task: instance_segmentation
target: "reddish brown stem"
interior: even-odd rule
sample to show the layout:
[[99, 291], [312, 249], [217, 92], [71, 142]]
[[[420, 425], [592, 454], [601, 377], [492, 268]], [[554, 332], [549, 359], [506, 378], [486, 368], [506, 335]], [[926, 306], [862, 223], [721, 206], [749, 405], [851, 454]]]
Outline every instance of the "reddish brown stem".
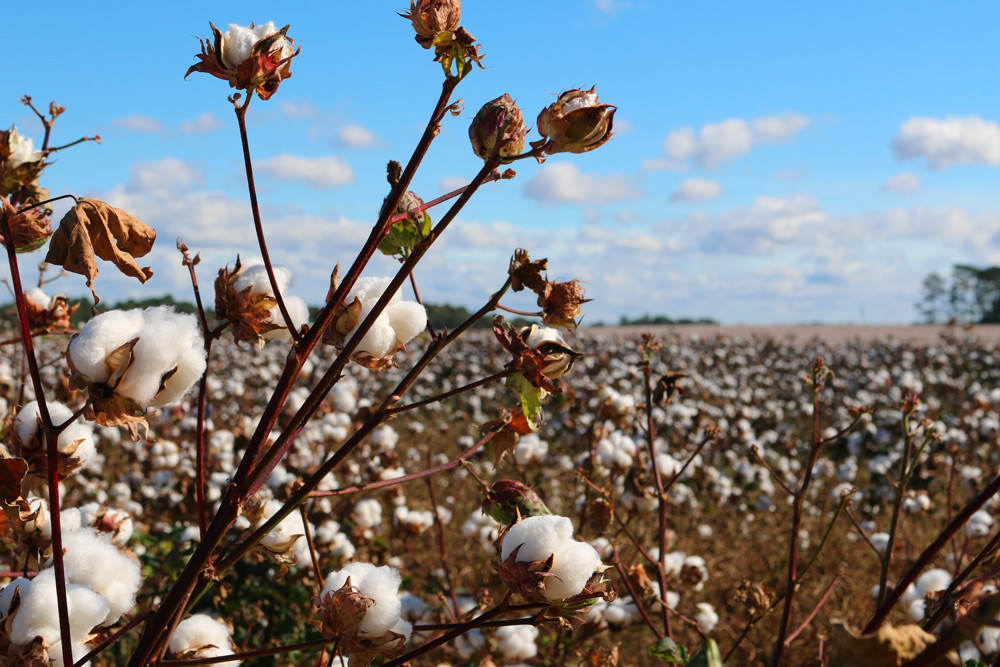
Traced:
[[837, 572], [824, 591], [819, 600], [813, 609], [807, 616], [801, 625], [784, 640], [785, 646], [789, 645], [802, 633], [815, 617], [827, 600], [832, 592], [835, 585], [841, 576], [842, 572]]

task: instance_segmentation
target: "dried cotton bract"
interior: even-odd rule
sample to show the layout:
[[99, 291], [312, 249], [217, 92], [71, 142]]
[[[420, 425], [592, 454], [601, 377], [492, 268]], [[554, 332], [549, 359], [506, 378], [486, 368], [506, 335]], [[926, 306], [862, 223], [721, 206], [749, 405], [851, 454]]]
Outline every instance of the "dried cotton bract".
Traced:
[[206, 365], [203, 338], [196, 319], [193, 315], [181, 314], [166, 305], [142, 310], [110, 311], [93, 318], [71, 341], [67, 353], [75, 384], [88, 390], [88, 416], [105, 426], [127, 425], [135, 437], [136, 424], [145, 424], [144, 414], [147, 408], [162, 407], [178, 401], [204, 372]]
[[[237, 343], [252, 342], [262, 349], [266, 341], [289, 337], [289, 332], [285, 325], [264, 265], [259, 263], [244, 266], [238, 259], [232, 272], [228, 267], [221, 269], [215, 283], [216, 293], [216, 315], [219, 319], [230, 322], [234, 339]], [[294, 328], [298, 331], [308, 320], [308, 306], [301, 298], [284, 295], [291, 282], [291, 272], [283, 267], [272, 267], [275, 280]]]

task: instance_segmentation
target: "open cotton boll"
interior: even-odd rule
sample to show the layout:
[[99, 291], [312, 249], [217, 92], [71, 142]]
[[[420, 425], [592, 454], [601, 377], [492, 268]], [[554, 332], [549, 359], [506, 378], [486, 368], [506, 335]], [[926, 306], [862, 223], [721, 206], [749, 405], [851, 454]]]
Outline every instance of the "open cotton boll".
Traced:
[[24, 292], [24, 297], [42, 309], [48, 309], [51, 304], [51, 297], [44, 292], [41, 288], [35, 287]]
[[925, 598], [928, 594], [946, 589], [952, 583], [952, 578], [949, 572], [940, 568], [936, 568], [924, 572], [917, 580], [916, 587], [921, 599]]
[[[54, 568], [42, 570], [32, 581], [31, 585], [21, 599], [21, 604], [11, 623], [10, 639], [13, 644], [23, 645], [28, 643], [36, 636], [42, 636], [50, 646], [58, 644], [60, 639], [55, 576]], [[108, 602], [98, 593], [83, 585], [67, 584], [66, 588], [70, 627], [70, 639], [75, 643], [80, 643], [96, 625], [103, 623], [108, 611]], [[49, 652], [53, 655], [59, 653], [56, 649]]]
[[[84, 460], [90, 458], [96, 451], [92, 428], [85, 423], [75, 421], [63, 430], [59, 435], [57, 442], [57, 446], [60, 452], [66, 452], [76, 447], [76, 456]], [[39, 432], [39, 406], [37, 401], [31, 401], [20, 410], [15, 420], [14, 427], [22, 447], [28, 447], [32, 438]], [[47, 403], [48, 411], [53, 424], [57, 426], [73, 417], [73, 411], [67, 406], [61, 403], [52, 401]]]
[[7, 613], [13, 600], [14, 592], [19, 590], [22, 600], [27, 595], [31, 585], [31, 580], [24, 577], [18, 577], [5, 586], [0, 592], [0, 620], [6, 618]]
[[[389, 317], [383, 312], [375, 321], [357, 346], [356, 351], [367, 353], [375, 357], [381, 358], [390, 354], [396, 345], [397, 339], [395, 330], [390, 325]], [[356, 329], [349, 334], [348, 338], [352, 337]], [[359, 319], [364, 320], [363, 316]]]
[[[216, 657], [228, 655], [234, 652], [231, 640], [231, 631], [226, 624], [205, 614], [195, 614], [179, 623], [169, 642], [169, 649], [176, 656], [186, 651], [202, 647], [207, 647], [198, 652], [198, 657]], [[240, 664], [239, 659], [216, 664], [222, 667], [235, 667]]]
[[513, 660], [534, 658], [537, 654], [537, 648], [535, 641], [539, 633], [537, 627], [526, 625], [504, 626], [496, 630], [499, 641], [498, 647], [504, 658]]
[[414, 338], [426, 328], [427, 320], [426, 310], [422, 304], [409, 301], [402, 301], [388, 307], [385, 312], [389, 317], [389, 322], [400, 344], [404, 344]]
[[91, 319], [76, 336], [71, 339], [68, 350], [68, 357], [75, 371], [83, 377], [87, 382], [100, 383], [107, 381], [114, 370], [107, 362], [107, 356], [133, 338], [139, 333], [144, 323], [143, 310], [136, 309], [126, 311], [114, 310], [103, 313]]
[[527, 518], [513, 525], [505, 536], [501, 548], [501, 559], [505, 561], [520, 546], [515, 559], [520, 562], [546, 561], [552, 555], [551, 576], [545, 578], [542, 596], [549, 600], [560, 600], [575, 596], [583, 590], [591, 576], [601, 567], [600, 556], [591, 544], [574, 540], [572, 523], [568, 518], [554, 515], [541, 515]]
[[697, 613], [695, 614], [694, 619], [703, 633], [710, 633], [718, 623], [719, 617], [711, 604], [703, 602], [696, 604]]
[[[233, 285], [234, 291], [241, 292], [250, 287], [252, 295], [263, 294], [274, 296], [265, 266], [261, 263], [242, 267], [239, 277]], [[283, 293], [291, 283], [291, 271], [285, 267], [276, 266], [272, 268], [278, 290]]]
[[393, 629], [399, 621], [402, 606], [398, 594], [401, 578], [397, 570], [388, 566], [376, 567], [368, 563], [356, 562], [347, 565], [341, 570], [332, 572], [327, 578], [321, 596], [322, 597], [343, 587], [349, 577], [352, 585], [361, 593], [373, 599], [375, 604], [368, 608], [359, 627], [360, 635], [378, 637]]
[[[139, 339], [133, 349], [134, 361], [116, 388], [117, 393], [130, 398], [143, 406], [162, 407], [177, 400], [189, 389], [205, 370], [205, 354], [202, 336], [197, 320], [194, 316], [178, 313], [167, 305], [144, 310], [145, 324], [138, 334]], [[176, 372], [163, 383], [162, 377], [175, 368]], [[165, 388], [160, 392], [161, 383]]]
[[[109, 606], [103, 623], [110, 624], [115, 622], [136, 604], [136, 594], [141, 584], [141, 569], [139, 563], [128, 557], [112, 544], [110, 536], [90, 528], [81, 528], [63, 535], [64, 563], [67, 582], [88, 586], [106, 599]], [[46, 566], [52, 566], [51, 557]]]

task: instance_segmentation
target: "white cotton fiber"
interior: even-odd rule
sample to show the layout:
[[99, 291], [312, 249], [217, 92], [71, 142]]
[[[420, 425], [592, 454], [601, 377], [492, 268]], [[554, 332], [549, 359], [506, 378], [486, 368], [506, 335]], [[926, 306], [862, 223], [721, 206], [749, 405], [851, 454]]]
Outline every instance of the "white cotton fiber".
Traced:
[[[169, 649], [175, 656], [189, 650], [203, 648], [198, 653], [198, 657], [218, 657], [228, 655], [234, 652], [231, 640], [231, 631], [226, 624], [205, 614], [195, 614], [179, 623], [169, 642]], [[235, 667], [241, 663], [237, 660], [215, 664], [224, 667]]]
[[537, 655], [537, 648], [535, 641], [539, 633], [538, 628], [530, 625], [503, 626], [497, 630], [497, 636], [499, 640], [498, 648], [505, 658], [511, 660], [523, 660], [532, 658]]
[[422, 304], [410, 301], [402, 301], [387, 308], [386, 313], [389, 317], [390, 325], [393, 329], [399, 342], [404, 344], [420, 333], [425, 329], [427, 321], [426, 310]]
[[41, 288], [35, 287], [24, 292], [25, 298], [37, 306], [43, 309], [49, 309], [52, 300], [50, 296], [45, 293]]
[[[95, 451], [95, 447], [92, 429], [85, 423], [75, 421], [61, 432], [58, 439], [58, 447], [60, 451], [66, 452], [78, 441], [84, 441], [78, 446], [77, 455], [85, 459]], [[37, 401], [31, 401], [19, 411], [14, 426], [22, 446], [28, 446], [31, 439], [38, 432], [39, 420], [39, 407]], [[47, 402], [48, 409], [53, 425], [58, 426], [65, 422], [73, 416], [73, 411], [64, 404], [57, 402]]]
[[372, 598], [376, 604], [369, 607], [359, 628], [361, 635], [372, 637], [379, 637], [396, 627], [400, 620], [401, 604], [398, 594], [401, 578], [397, 570], [388, 566], [376, 567], [368, 563], [357, 562], [346, 565], [343, 569], [331, 573], [326, 580], [322, 595], [341, 589], [350, 576], [351, 584], [363, 594]]
[[[104, 624], [115, 623], [122, 615], [136, 605], [136, 594], [141, 584], [141, 569], [139, 564], [117, 549], [111, 542], [110, 536], [90, 528], [81, 528], [63, 535], [64, 563], [67, 582], [87, 586], [106, 598], [109, 606]], [[53, 565], [51, 557], [46, 566]]]
[[[50, 568], [42, 571], [34, 578], [28, 591], [22, 598], [21, 605], [12, 621], [10, 638], [12, 643], [22, 645], [29, 643], [36, 636], [42, 636], [49, 645], [56, 644], [60, 638], [55, 577], [55, 570]], [[97, 625], [103, 623], [108, 611], [108, 603], [101, 595], [83, 585], [67, 584], [67, 604], [69, 615], [71, 640], [78, 644]]]
[[[380, 358], [390, 354], [396, 344], [397, 339], [395, 331], [391, 326], [385, 313], [382, 313], [376, 320], [357, 346], [356, 350]], [[353, 336], [353, 330], [350, 335]]]
[[142, 310], [137, 309], [125, 311], [115, 310], [100, 314], [89, 321], [79, 333], [71, 339], [68, 350], [68, 355], [76, 372], [83, 376], [86, 381], [93, 383], [101, 383], [107, 381], [113, 370], [106, 362], [107, 355], [138, 335], [144, 321]]
[[5, 619], [13, 599], [15, 590], [19, 590], [22, 600], [29, 590], [31, 585], [31, 580], [24, 577], [18, 577], [4, 587], [0, 592], [0, 619]]
[[[243, 267], [238, 278], [233, 285], [235, 292], [241, 292], [250, 287], [252, 295], [263, 294], [274, 296], [264, 265], [261, 263]], [[276, 266], [272, 268], [276, 283], [279, 291], [284, 293], [291, 281], [291, 271], [284, 267]]]
[[573, 526], [569, 518], [553, 515], [542, 515], [527, 518], [513, 525], [504, 538], [501, 547], [501, 559], [506, 560], [519, 545], [516, 561], [523, 562], [546, 561], [551, 555], [553, 559], [550, 571], [553, 576], [546, 577], [542, 594], [547, 600], [560, 600], [575, 596], [581, 592], [590, 578], [601, 565], [600, 556], [591, 544], [573, 539]]

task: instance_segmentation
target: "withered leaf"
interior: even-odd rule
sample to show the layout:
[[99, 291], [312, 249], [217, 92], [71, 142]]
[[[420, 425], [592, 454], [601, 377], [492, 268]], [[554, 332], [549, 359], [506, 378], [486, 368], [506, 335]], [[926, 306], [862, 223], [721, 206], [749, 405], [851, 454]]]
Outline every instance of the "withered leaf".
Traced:
[[10, 504], [17, 500], [22, 494], [21, 487], [21, 483], [27, 473], [28, 465], [24, 459], [20, 458], [2, 458], [0, 461], [0, 499], [6, 504]]
[[134, 259], [146, 255], [152, 248], [156, 235], [154, 230], [128, 213], [99, 200], [84, 197], [63, 217], [58, 228], [51, 239], [45, 261], [86, 277], [88, 286], [94, 295], [95, 303], [99, 300], [93, 288], [93, 280], [99, 274], [95, 257], [111, 262], [125, 275], [137, 278], [141, 282], [148, 280], [153, 273], [150, 267], [140, 267]]
[[540, 295], [548, 281], [541, 274], [547, 267], [547, 258], [535, 261], [530, 260], [528, 251], [524, 249], [517, 249], [512, 257], [509, 268], [509, 273], [511, 277], [511, 287], [515, 292], [520, 291], [527, 287], [536, 293]]

